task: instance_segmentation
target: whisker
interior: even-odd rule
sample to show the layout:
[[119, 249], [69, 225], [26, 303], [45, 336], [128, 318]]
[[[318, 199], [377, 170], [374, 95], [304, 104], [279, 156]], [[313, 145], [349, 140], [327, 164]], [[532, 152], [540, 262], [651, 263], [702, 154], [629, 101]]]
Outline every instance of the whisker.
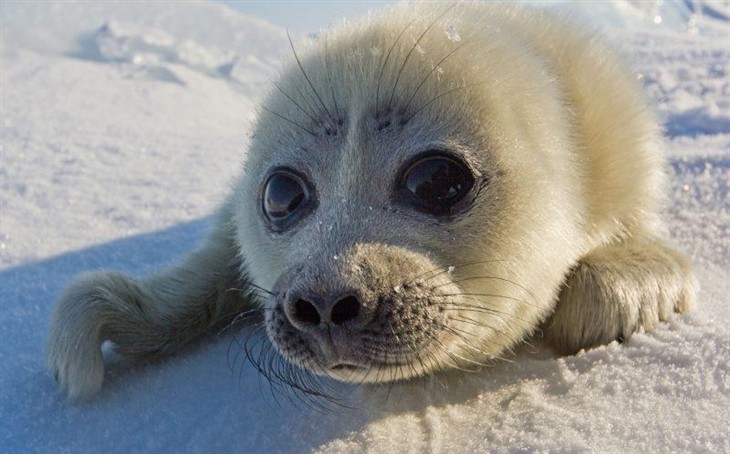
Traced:
[[[487, 353], [473, 344], [470, 339], [466, 337], [466, 334], [473, 336], [473, 334], [462, 331], [449, 326], [443, 326], [443, 329], [451, 333], [459, 339], [462, 343], [461, 345], [469, 348], [483, 357], [489, 360], [493, 360], [499, 358], [499, 357]], [[464, 358], [460, 357], [464, 360], [483, 367], [489, 367], [493, 365], [479, 362], [474, 359]]]
[[514, 297], [504, 295], [484, 293], [471, 293], [466, 292], [462, 293], [453, 293], [437, 295], [435, 296], [442, 297], [447, 297], [470, 296], [480, 296], [494, 298], [506, 299], [518, 302], [534, 307], [538, 307], [537, 305], [531, 304], [527, 301]]
[[404, 112], [407, 111], [416, 94], [417, 94], [428, 79], [447, 59], [453, 55], [468, 42], [464, 41], [453, 49], [448, 53], [435, 65], [432, 68], [421, 81], [408, 99], [403, 109]]
[[489, 83], [488, 81], [478, 82], [464, 85], [456, 87], [438, 95], [423, 104], [412, 114], [404, 120], [407, 123], [419, 113], [431, 104], [441, 98], [457, 91]]
[[[232, 314], [217, 321], [212, 328], [223, 325], [217, 332], [218, 335], [222, 335], [227, 331], [232, 330], [235, 326], [244, 321], [252, 319], [261, 319], [262, 315], [269, 309], [263, 308], [255, 307], [236, 314]], [[226, 323], [225, 320], [230, 317], [231, 321]]]
[[247, 285], [254, 288], [262, 291], [265, 292], [265, 293], [273, 296], [274, 294], [273, 292], [269, 290], [257, 285], [250, 282], [248, 282]]
[[387, 53], [380, 71], [376, 89], [375, 116], [377, 119], [379, 115], [379, 94], [380, 88], [384, 73], [384, 70], [395, 47], [403, 35], [410, 26], [414, 23], [416, 19], [415, 18], [408, 22], [398, 35]]
[[315, 137], [317, 135], [312, 131], [308, 129], [294, 121], [262, 105], [258, 106], [273, 115], [289, 123], [306, 132]]
[[[449, 319], [464, 323], [470, 324], [476, 326], [486, 327], [497, 333], [506, 334], [506, 330], [510, 332], [515, 335], [521, 334], [515, 331], [511, 323], [508, 323], [508, 320], [500, 319], [504, 324], [505, 329], [501, 329], [491, 324], [484, 321], [478, 321], [465, 316], [461, 314], [457, 316], [450, 316]], [[472, 312], [467, 310], [466, 312]]]
[[309, 86], [321, 105], [324, 110], [326, 114], [330, 119], [333, 125], [336, 129], [336, 124], [326, 105], [317, 91], [314, 86], [306, 72], [298, 56], [289, 32], [287, 29], [287, 37], [293, 53], [297, 63], [299, 67]]
[[259, 335], [265, 326], [261, 324], [249, 332], [243, 344], [234, 335], [234, 340], [244, 353], [246, 359], [258, 373], [261, 386], [262, 380], [266, 380], [271, 395], [275, 402], [279, 405], [279, 398], [283, 397], [296, 406], [303, 405], [319, 412], [328, 412], [333, 409], [332, 404], [338, 408], [348, 408], [341, 399], [333, 394], [333, 388], [320, 377], [300, 366], [289, 362], [278, 353], [266, 336]]
[[519, 288], [529, 294], [535, 302], [538, 301], [536, 297], [530, 290], [514, 281], [502, 277], [492, 276], [475, 276], [463, 278], [442, 284], [437, 285], [430, 288], [430, 290], [434, 290], [450, 284], [452, 283], [456, 284], [457, 283], [475, 280], [496, 280], [508, 283], [513, 285]]
[[388, 109], [391, 109], [392, 103], [397, 86], [402, 74], [405, 67], [411, 56], [417, 47], [420, 42], [432, 27], [445, 15], [452, 9], [456, 6], [456, 2], [450, 6], [430, 23], [416, 41], [411, 49], [406, 56], [399, 70], [391, 92], [390, 98], [388, 104]]
[[433, 275], [426, 278], [425, 277], [426, 281], [433, 279], [438, 276], [449, 272], [457, 269], [458, 268], [462, 268], [489, 263], [500, 262], [506, 262], [512, 260], [505, 260], [494, 259], [490, 260], [486, 260], [473, 262], [469, 262], [455, 265], [447, 265], [440, 267], [438, 267], [420, 274], [415, 277], [411, 279], [406, 283], [412, 284], [418, 280], [423, 278], [427, 275], [431, 273], [437, 273]]
[[330, 90], [330, 92], [338, 122], [341, 122], [342, 117], [339, 111], [337, 100], [334, 91], [331, 72], [329, 68], [328, 40], [328, 34], [325, 34], [324, 38], [325, 54], [324, 56], [325, 60], [325, 72], [326, 72]]
[[[479, 339], [478, 334], [456, 329], [452, 326], [446, 325], [442, 323], [438, 323], [438, 326], [451, 333], [459, 339], [466, 345], [481, 355], [490, 359], [491, 360], [500, 360], [509, 361], [501, 355], [497, 355], [489, 354], [472, 344], [467, 336], [477, 339]], [[483, 323], [483, 325], [497, 332], [504, 334], [504, 331], [486, 323]], [[500, 348], [505, 348], [510, 354], [514, 355], [514, 351], [509, 346], [498, 344]], [[511, 330], [511, 325], [507, 324], [505, 327]], [[451, 319], [455, 319], [453, 316]]]
[[[237, 359], [235, 360], [233, 364], [231, 364], [230, 359], [232, 347], [234, 343], [238, 345], [240, 351], [243, 347], [234, 332], [231, 337], [231, 342], [230, 342], [227, 350], [226, 361], [230, 371], [233, 373], [233, 367], [237, 361]], [[236, 357], [238, 356], [237, 354]]]
[[440, 352], [444, 354], [449, 357], [452, 361], [451, 363], [445, 363], [451, 367], [451, 368], [466, 372], [470, 372], [471, 373], [476, 372], [479, 370], [470, 369], [466, 369], [460, 366], [459, 361], [454, 358], [454, 353], [449, 351], [443, 343], [434, 337], [433, 341], [437, 343], [440, 348]]
[[229, 287], [223, 291], [226, 293], [231, 292], [247, 293], [251, 293], [256, 295], [260, 297], [262, 293], [268, 296], [273, 296], [274, 292], [271, 291], [257, 285], [252, 282], [247, 282], [244, 284], [245, 288], [237, 287]]
[[[304, 104], [312, 113], [311, 115], [315, 116], [315, 118], [318, 114], [317, 109], [309, 102], [309, 98], [302, 91], [299, 86], [294, 87], [297, 93]], [[314, 120], [318, 123], [319, 123], [319, 119]]]
[[298, 103], [287, 93], [283, 90], [277, 82], [273, 82], [273, 84], [285, 97], [301, 111], [311, 119], [314, 123], [318, 123], [318, 119], [312, 115], [309, 111], [306, 110]]
[[475, 306], [456, 303], [451, 304], [443, 304], [439, 306], [445, 311], [460, 311], [487, 314], [497, 316], [498, 319], [504, 322], [515, 320], [522, 322], [525, 326], [529, 327], [533, 324], [515, 315], [493, 309], [480, 306]]

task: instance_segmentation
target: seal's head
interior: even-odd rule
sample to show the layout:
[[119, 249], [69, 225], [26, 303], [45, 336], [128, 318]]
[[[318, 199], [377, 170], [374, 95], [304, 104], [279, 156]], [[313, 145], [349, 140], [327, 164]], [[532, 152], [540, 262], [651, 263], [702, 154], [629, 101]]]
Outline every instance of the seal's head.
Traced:
[[296, 55], [262, 105], [242, 179], [238, 182], [235, 222], [246, 273], [256, 286], [270, 290], [273, 296], [262, 301], [268, 335], [282, 356], [312, 371], [350, 381], [381, 382], [421, 375], [443, 368], [468, 367], [484, 363], [527, 336], [552, 307], [555, 292], [581, 244], [578, 228], [582, 207], [576, 195], [571, 156], [565, 152], [569, 125], [557, 90], [541, 59], [494, 25], [478, 23], [458, 8], [442, 13], [418, 15], [402, 9], [320, 37]]

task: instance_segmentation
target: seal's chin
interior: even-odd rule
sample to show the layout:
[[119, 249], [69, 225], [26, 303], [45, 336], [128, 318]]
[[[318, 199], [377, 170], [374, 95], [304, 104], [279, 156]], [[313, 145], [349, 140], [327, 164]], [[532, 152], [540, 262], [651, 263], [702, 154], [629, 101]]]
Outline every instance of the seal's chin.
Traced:
[[372, 368], [364, 365], [348, 361], [342, 361], [340, 362], [333, 363], [325, 367], [321, 367], [316, 370], [309, 369], [316, 374], [329, 377], [338, 381], [351, 383], [358, 382], [362, 382], [364, 378], [368, 376]]
[[340, 381], [350, 382], [355, 381], [360, 377], [367, 374], [368, 368], [362, 365], [346, 362], [340, 362], [332, 365], [326, 369], [327, 375]]
[[388, 363], [368, 362], [367, 364], [348, 361], [341, 361], [324, 368], [319, 368], [318, 370], [310, 369], [314, 373], [327, 376], [336, 380], [348, 383], [368, 384], [384, 383], [395, 381], [405, 380], [430, 372], [429, 370], [424, 370], [422, 364], [412, 363], [404, 360], [396, 363]]
[[335, 372], [344, 371], [344, 372], [353, 371], [360, 369], [364, 369], [364, 367], [356, 364], [346, 363], [338, 363], [329, 367], [330, 370]]

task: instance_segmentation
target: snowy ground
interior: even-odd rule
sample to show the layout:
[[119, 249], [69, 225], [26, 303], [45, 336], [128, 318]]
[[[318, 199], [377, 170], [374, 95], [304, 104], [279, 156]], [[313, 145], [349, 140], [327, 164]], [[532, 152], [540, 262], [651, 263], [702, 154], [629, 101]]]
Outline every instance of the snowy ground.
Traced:
[[69, 404], [58, 392], [44, 368], [43, 353], [50, 310], [59, 291], [78, 271], [114, 267], [139, 276], [169, 263], [194, 248], [206, 228], [208, 216], [225, 193], [244, 151], [255, 102], [286, 43], [282, 29], [214, 3], [147, 4], [139, 3], [2, 2], [0, 12], [0, 452], [342, 452], [625, 451], [730, 452], [730, 201], [730, 26], [727, 3], [700, 7], [693, 3], [636, 3], [617, 1], [593, 5], [587, 15], [605, 24], [609, 38], [626, 51], [666, 125], [668, 169], [673, 175], [668, 216], [674, 241], [693, 258], [702, 287], [698, 308], [622, 345], [609, 345], [573, 357], [556, 358], [538, 347], [524, 349], [511, 361], [473, 375], [393, 387], [363, 399], [356, 388], [340, 387], [358, 408], [321, 413], [272, 396], [226, 335], [160, 365], [111, 367], [101, 396], [86, 404]]

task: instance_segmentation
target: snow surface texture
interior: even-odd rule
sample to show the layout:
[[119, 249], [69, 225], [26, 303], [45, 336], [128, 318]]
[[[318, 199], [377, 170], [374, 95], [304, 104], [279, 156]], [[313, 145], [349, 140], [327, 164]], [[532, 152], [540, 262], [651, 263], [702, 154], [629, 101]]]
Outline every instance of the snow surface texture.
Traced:
[[595, 4], [584, 12], [605, 27], [610, 40], [623, 48], [666, 124], [668, 171], [674, 172], [667, 215], [674, 241], [693, 258], [702, 287], [698, 308], [622, 345], [614, 344], [558, 359], [536, 342], [508, 361], [477, 374], [445, 376], [374, 391], [365, 399], [357, 388], [337, 385], [355, 408], [322, 413], [273, 396], [252, 367], [245, 363], [229, 332], [164, 363], [132, 367], [120, 362], [110, 366], [101, 396], [85, 404], [69, 404], [58, 391], [44, 368], [43, 353], [50, 311], [59, 292], [78, 271], [113, 267], [139, 276], [170, 263], [195, 247], [240, 163], [258, 94], [287, 44], [282, 30], [217, 4], [190, 4], [3, 2], [0, 8], [0, 148], [0, 452], [340, 452], [667, 451], [730, 452], [730, 275], [730, 28], [728, 4], [614, 2]]

